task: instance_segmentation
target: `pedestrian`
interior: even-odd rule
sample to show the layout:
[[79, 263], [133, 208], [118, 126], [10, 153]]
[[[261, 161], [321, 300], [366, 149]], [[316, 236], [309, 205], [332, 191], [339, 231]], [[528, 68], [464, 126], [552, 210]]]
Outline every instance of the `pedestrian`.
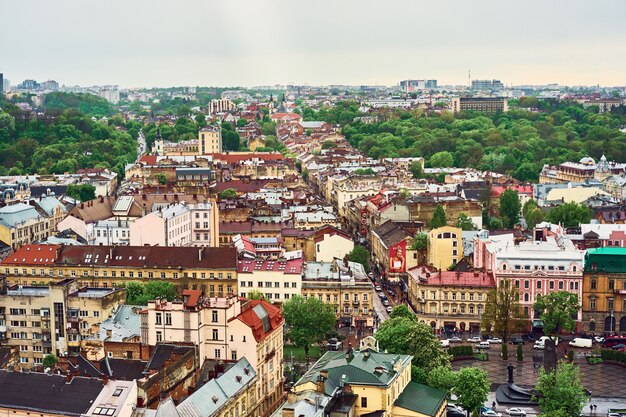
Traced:
[[594, 413], [593, 412], [593, 406], [591, 403], [590, 408], [590, 414]]
[[597, 405], [594, 404], [593, 406], [594, 410], [594, 415], [597, 411]]
[[496, 401], [492, 402], [492, 408], [495, 412], [496, 410], [496, 402], [494, 402]]

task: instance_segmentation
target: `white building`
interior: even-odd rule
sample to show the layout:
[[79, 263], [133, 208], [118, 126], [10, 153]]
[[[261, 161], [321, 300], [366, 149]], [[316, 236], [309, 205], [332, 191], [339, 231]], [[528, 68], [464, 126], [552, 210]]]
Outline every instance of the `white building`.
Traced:
[[130, 221], [126, 219], [120, 219], [110, 218], [112, 219], [101, 220], [90, 224], [91, 230], [88, 234], [88, 243], [91, 245], [128, 245], [130, 240]]
[[242, 297], [248, 296], [251, 291], [258, 291], [264, 295], [267, 300], [277, 303], [281, 303], [291, 298], [295, 295], [301, 295], [302, 281], [302, 271], [304, 260], [301, 258], [286, 260], [264, 260], [244, 259], [238, 261], [238, 272], [237, 276], [240, 295]]
[[134, 221], [130, 226], [130, 246], [156, 245], [163, 246], [190, 246], [192, 243], [192, 217], [190, 208], [184, 203], [180, 203], [167, 206]]

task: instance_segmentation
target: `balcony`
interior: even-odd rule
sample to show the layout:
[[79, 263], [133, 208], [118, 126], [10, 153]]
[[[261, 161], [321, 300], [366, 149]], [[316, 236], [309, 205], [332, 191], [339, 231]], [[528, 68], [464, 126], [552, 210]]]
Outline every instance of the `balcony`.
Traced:
[[68, 340], [67, 342], [67, 346], [70, 347], [80, 347], [80, 343], [81, 344], [80, 340]]
[[42, 347], [47, 348], [45, 347], [51, 348], [52, 346], [52, 341], [50, 340], [42, 340]]
[[70, 323], [78, 323], [80, 320], [81, 319], [77, 316], [67, 316], [67, 322]]
[[49, 322], [51, 318], [50, 315], [42, 315], [41, 317], [41, 321], [44, 321]]
[[360, 301], [356, 300], [354, 300], [353, 299], [352, 304], [354, 307], [358, 307], [360, 305]]

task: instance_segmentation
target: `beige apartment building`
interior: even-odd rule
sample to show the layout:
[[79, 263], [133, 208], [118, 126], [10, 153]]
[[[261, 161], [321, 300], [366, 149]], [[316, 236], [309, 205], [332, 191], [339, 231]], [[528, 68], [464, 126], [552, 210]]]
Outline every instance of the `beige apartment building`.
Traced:
[[434, 229], [428, 232], [427, 264], [439, 270], [447, 270], [450, 266], [455, 266], [459, 260], [463, 259], [462, 230], [456, 227], [446, 226]]
[[111, 315], [117, 306], [125, 302], [127, 292], [123, 289], [80, 287], [76, 279], [66, 279], [43, 286], [28, 286], [14, 285], [7, 288], [0, 296], [0, 335], [4, 334], [6, 345], [14, 347], [19, 351], [20, 365], [24, 368], [30, 368], [41, 364], [45, 355], [51, 353], [57, 356], [80, 352], [81, 341], [92, 336], [99, 331], [99, 324]]
[[255, 300], [243, 300], [235, 296], [224, 298], [204, 298], [201, 291], [185, 290], [183, 294], [183, 301], [168, 302], [164, 300], [149, 301], [146, 312], [142, 314], [141, 341], [152, 346], [162, 342], [183, 342], [196, 344], [201, 362], [207, 359], [237, 362], [240, 358], [245, 357], [258, 373], [257, 388], [257, 398], [264, 398], [259, 415], [266, 416], [275, 410], [282, 400], [283, 394], [282, 384], [283, 376], [283, 330], [284, 320], [280, 309], [265, 301]]
[[208, 154], [217, 153], [222, 153], [222, 141], [221, 128], [218, 126], [207, 126], [199, 129], [198, 153], [200, 156]]

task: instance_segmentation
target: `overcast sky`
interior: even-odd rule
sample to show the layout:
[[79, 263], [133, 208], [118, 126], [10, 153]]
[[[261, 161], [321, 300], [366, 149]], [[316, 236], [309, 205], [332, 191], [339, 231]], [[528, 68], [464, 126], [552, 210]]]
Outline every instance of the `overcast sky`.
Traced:
[[0, 33], [0, 70], [13, 84], [29, 77], [41, 81], [52, 79], [67, 85], [117, 84], [126, 87], [201, 85], [206, 86], [247, 86], [289, 83], [308, 84], [395, 84], [402, 79], [437, 79], [440, 84], [467, 83], [470, 69], [472, 78], [497, 78], [507, 84], [556, 83], [575, 85], [626, 85], [626, 0], [438, 0], [139, 0], [8, 0], [1, 6]]

